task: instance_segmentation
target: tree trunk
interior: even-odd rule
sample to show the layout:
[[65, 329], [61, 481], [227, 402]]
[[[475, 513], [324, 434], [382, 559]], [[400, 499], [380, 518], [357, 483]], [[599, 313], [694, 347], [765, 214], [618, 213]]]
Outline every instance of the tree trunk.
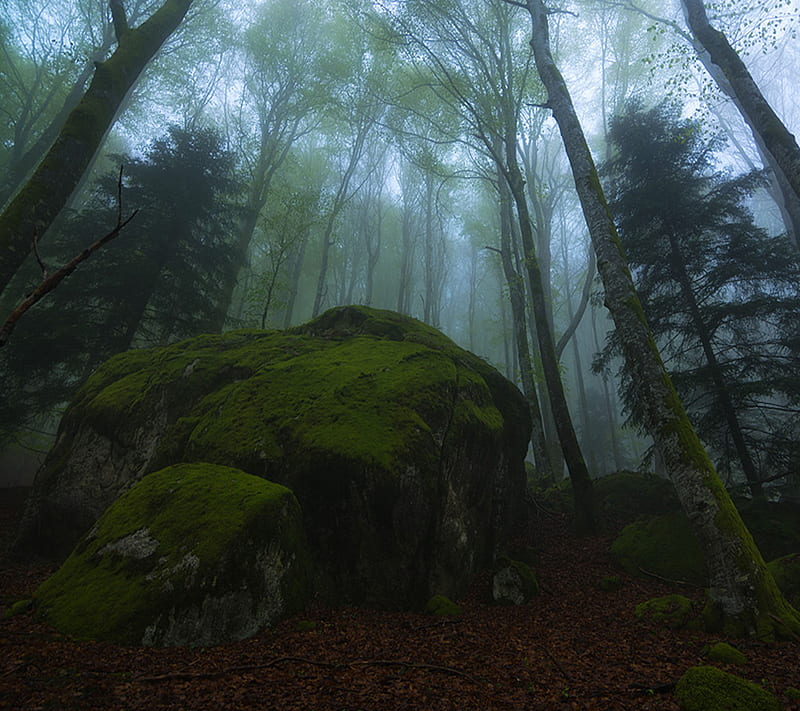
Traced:
[[728, 633], [797, 635], [800, 631], [800, 618], [781, 595], [752, 538], [726, 491], [689, 420], [666, 371], [641, 307], [592, 158], [565, 82], [553, 60], [550, 49], [547, 10], [542, 0], [526, 0], [532, 23], [532, 45], [539, 74], [548, 93], [548, 103], [559, 126], [584, 214], [598, 259], [598, 268], [604, 283], [606, 304], [614, 320], [642, 410], [645, 424], [660, 451], [693, 530], [705, 553], [710, 581], [708, 622], [714, 621]]
[[685, 260], [674, 235], [669, 235], [669, 241], [671, 254], [678, 278], [678, 283], [699, 339], [709, 370], [720, 407], [727, 423], [730, 436], [752, 495], [757, 498], [764, 498], [761, 479], [753, 461], [743, 435], [738, 417], [720, 366], [713, 348], [709, 331], [703, 319], [692, 287], [691, 280], [685, 266]]
[[513, 220], [511, 200], [507, 187], [501, 179], [499, 183], [501, 220], [501, 258], [504, 275], [508, 285], [514, 333], [523, 391], [528, 402], [532, 422], [531, 441], [537, 474], [546, 480], [555, 483], [552, 467], [550, 462], [536, 387], [533, 376], [533, 368], [528, 337], [525, 301], [525, 286], [523, 277], [514, 268], [511, 250], [511, 233]]
[[505, 176], [516, 206], [530, 289], [537, 337], [545, 380], [558, 436], [570, 476], [575, 504], [575, 525], [578, 532], [584, 534], [593, 533], [596, 528], [593, 487], [570, 416], [563, 388], [550, 325], [543, 281], [535, 250], [532, 226], [528, 209], [523, 177], [516, 158], [516, 133], [506, 143], [506, 163]]
[[710, 25], [702, 0], [681, 0], [688, 24], [696, 40], [708, 54], [711, 62], [719, 68], [733, 91], [739, 108], [748, 124], [760, 137], [766, 150], [773, 158], [795, 195], [800, 200], [800, 150], [795, 139], [763, 96], [744, 63], [723, 34]]
[[192, 0], [165, 0], [164, 4], [147, 20], [135, 29], [122, 28], [118, 33], [118, 46], [109, 59], [97, 65], [94, 76], [82, 99], [70, 114], [56, 140], [29, 180], [0, 216], [0, 290], [5, 289], [11, 278], [31, 251], [33, 234], [43, 235], [64, 206], [90, 164], [116, 117], [119, 107], [145, 67], [184, 18]]

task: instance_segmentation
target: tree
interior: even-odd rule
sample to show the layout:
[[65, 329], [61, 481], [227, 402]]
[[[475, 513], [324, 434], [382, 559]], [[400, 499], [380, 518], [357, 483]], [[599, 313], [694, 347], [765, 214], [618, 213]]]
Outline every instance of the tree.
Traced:
[[760, 138], [763, 144], [798, 198], [800, 198], [800, 150], [794, 138], [764, 97], [744, 63], [728, 41], [724, 34], [711, 25], [702, 0], [681, 0], [689, 27], [697, 41], [709, 56], [711, 62], [720, 69], [737, 100], [737, 105], [748, 124]]
[[[153, 142], [142, 159], [125, 158], [125, 210], [140, 210], [121, 238], [106, 246], [101, 259], [89, 260], [19, 324], [14, 338], [0, 355], [4, 397], [0, 405], [0, 429], [19, 429], [64, 403], [97, 365], [115, 353], [133, 347], [160, 344], [206, 332], [218, 313], [221, 278], [232, 259], [231, 243], [235, 229], [235, 197], [238, 192], [233, 155], [223, 149], [221, 136], [210, 130], [186, 132], [173, 126], [167, 135]], [[117, 175], [109, 174], [99, 182], [85, 211], [70, 216], [43, 249], [45, 263], [62, 264], [78, 250], [84, 236], [105, 233], [117, 212]]]
[[785, 430], [786, 416], [777, 421], [773, 409], [781, 402], [781, 415], [792, 412], [786, 400], [798, 400], [787, 371], [797, 370], [796, 357], [785, 345], [790, 334], [785, 331], [800, 309], [795, 286], [800, 280], [800, 265], [785, 237], [771, 238], [755, 225], [743, 202], [761, 184], [761, 175], [752, 173], [735, 178], [714, 169], [715, 151], [721, 147], [720, 139], [705, 139], [699, 121], [679, 120], [680, 106], [665, 103], [648, 110], [634, 103], [612, 121], [609, 137], [617, 155], [604, 168], [610, 179], [611, 205], [646, 314], [685, 402], [690, 402], [689, 412], [702, 428], [705, 440], [723, 457], [731, 442], [753, 496], [762, 496], [762, 473], [752, 450], [764, 446], [763, 423], [770, 423], [769, 431]]
[[524, 3], [507, 0], [529, 12], [532, 26], [531, 40], [537, 69], [548, 94], [548, 105], [557, 121], [571, 166], [582, 208], [597, 257], [598, 269], [604, 284], [606, 305], [613, 317], [627, 364], [636, 387], [636, 399], [641, 409], [643, 421], [659, 449], [696, 536], [705, 553], [709, 576], [710, 610], [729, 631], [758, 635], [770, 634], [797, 635], [800, 630], [800, 619], [781, 594], [752, 538], [721, 482], [687, 415], [665, 368], [637, 294], [593, 160], [567, 86], [553, 58], [550, 46], [548, 9], [542, 0], [528, 0]]
[[82, 99], [72, 111], [51, 148], [31, 177], [0, 216], [0, 292], [4, 289], [31, 250], [31, 238], [34, 232], [43, 236], [68, 199], [88, 168], [117, 114], [119, 107], [145, 67], [184, 18], [193, 0], [168, 0], [137, 28], [130, 28], [121, 1], [112, 0], [111, 4], [117, 47], [109, 59], [96, 65], [94, 76]]

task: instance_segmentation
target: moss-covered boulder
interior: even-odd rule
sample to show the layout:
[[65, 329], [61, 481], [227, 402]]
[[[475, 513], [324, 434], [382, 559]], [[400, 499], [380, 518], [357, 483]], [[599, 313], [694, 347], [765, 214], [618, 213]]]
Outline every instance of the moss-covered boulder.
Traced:
[[[677, 511], [635, 522], [625, 527], [612, 544], [612, 554], [620, 565], [632, 574], [652, 573], [671, 580], [683, 581], [698, 585], [707, 585], [707, 575], [704, 556], [683, 512]], [[767, 560], [800, 550], [800, 508], [792, 504], [735, 499], [735, 503], [762, 554]]]
[[421, 608], [434, 592], [460, 597], [474, 571], [488, 566], [523, 508], [525, 477], [523, 464], [530, 426], [525, 400], [515, 387], [490, 366], [423, 323], [391, 312], [344, 306], [327, 312], [308, 324], [286, 331], [235, 331], [219, 336], [203, 336], [162, 348], [133, 351], [116, 356], [100, 367], [81, 389], [64, 416], [56, 443], [38, 474], [16, 549], [64, 557], [114, 499], [148, 473], [176, 463], [202, 461], [230, 466], [289, 487], [298, 498], [317, 565], [317, 587], [328, 600]]
[[680, 629], [688, 627], [692, 621], [694, 610], [693, 602], [684, 596], [677, 594], [673, 594], [648, 600], [636, 606], [634, 613], [636, 618], [659, 626], [663, 626], [673, 629]]
[[688, 669], [676, 684], [675, 695], [683, 711], [781, 711], [782, 707], [776, 697], [762, 687], [756, 684], [711, 666], [699, 666]]
[[680, 510], [680, 504], [673, 485], [669, 480], [651, 473], [632, 471], [619, 471], [594, 480], [594, 486], [598, 516], [604, 526], [615, 529], [643, 518], [648, 518]]
[[64, 563], [36, 592], [33, 600], [46, 619], [57, 629], [78, 637], [147, 645], [210, 645], [244, 638], [303, 607], [311, 590], [310, 555], [304, 533], [300, 508], [290, 489], [231, 468], [208, 464], [181, 464], [147, 475], [109, 507]]
[[747, 663], [747, 656], [735, 647], [725, 642], [720, 641], [703, 649], [703, 654], [711, 661], [731, 665], [743, 665]]
[[704, 585], [707, 579], [704, 556], [684, 514], [680, 512], [676, 512], [633, 523], [626, 526], [612, 544], [611, 552], [616, 561], [628, 572], [634, 575], [653, 574], [669, 580], [686, 582], [698, 585]]
[[495, 564], [492, 582], [492, 598], [495, 603], [503, 605], [521, 605], [540, 593], [540, 586], [533, 570], [524, 562], [510, 559], [502, 556]]
[[800, 609], [800, 554], [790, 554], [769, 562], [768, 567], [774, 578], [776, 583], [783, 594], [786, 598], [796, 609]]

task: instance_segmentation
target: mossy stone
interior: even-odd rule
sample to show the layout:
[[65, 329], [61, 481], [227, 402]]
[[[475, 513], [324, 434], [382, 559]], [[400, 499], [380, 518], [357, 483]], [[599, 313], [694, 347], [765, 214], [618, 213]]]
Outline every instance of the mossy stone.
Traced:
[[501, 557], [495, 564], [492, 584], [492, 597], [494, 602], [498, 604], [517, 605], [525, 603], [540, 592], [539, 582], [530, 566], [523, 562], [505, 557]]
[[147, 476], [117, 500], [102, 516], [61, 567], [34, 592], [38, 611], [58, 630], [81, 638], [136, 644], [204, 646], [244, 638], [303, 607], [310, 594], [311, 566], [299, 505], [289, 489], [234, 469], [205, 463], [175, 465]]
[[654, 598], [637, 605], [634, 612], [636, 618], [661, 626], [665, 626], [674, 629], [686, 628], [691, 623], [694, 613], [692, 601], [684, 596], [677, 594]]
[[747, 657], [740, 650], [725, 642], [716, 642], [716, 643], [704, 649], [703, 651], [710, 661], [733, 665], [742, 665], [747, 663]]
[[680, 504], [673, 485], [669, 480], [651, 473], [622, 470], [597, 479], [593, 482], [596, 500], [597, 511], [603, 525], [612, 528], [626, 525], [642, 518], [647, 518], [680, 510]]
[[426, 605], [426, 612], [434, 616], [449, 617], [461, 616], [463, 613], [463, 609], [447, 597], [442, 595], [433, 595]]
[[793, 605], [796, 609], [800, 609], [800, 554], [791, 554], [772, 561], [767, 565], [774, 578], [777, 585], [789, 603]]
[[782, 706], [773, 694], [756, 684], [711, 666], [696, 666], [686, 671], [676, 685], [675, 694], [683, 711], [781, 711]]
[[674, 512], [643, 521], [633, 523], [626, 526], [612, 544], [611, 552], [617, 562], [630, 574], [637, 575], [652, 573], [669, 580], [686, 582], [698, 585], [705, 585], [707, 578], [704, 556], [684, 514], [680, 512]]
[[33, 600], [29, 599], [25, 599], [14, 602], [7, 610], [4, 615], [5, 618], [9, 618], [24, 614], [32, 609], [34, 606]]
[[465, 591], [474, 572], [489, 566], [524, 511], [524, 462], [531, 422], [524, 398], [516, 387], [478, 357], [462, 349], [438, 331], [412, 318], [355, 305], [333, 309], [307, 324], [285, 331], [240, 331], [198, 337], [164, 347], [119, 354], [100, 367], [79, 392], [62, 420], [57, 444], [39, 472], [16, 550], [63, 558], [117, 496], [145, 474], [179, 462], [206, 462], [232, 467], [289, 487], [301, 504], [309, 540], [316, 557], [317, 589], [326, 601], [419, 609], [434, 591], [456, 596]]

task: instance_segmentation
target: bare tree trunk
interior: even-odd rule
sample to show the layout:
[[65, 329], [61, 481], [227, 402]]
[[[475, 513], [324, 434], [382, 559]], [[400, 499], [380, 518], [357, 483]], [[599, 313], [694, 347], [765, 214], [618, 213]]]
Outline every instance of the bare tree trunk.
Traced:
[[548, 93], [548, 104], [558, 124], [570, 163], [584, 214], [598, 259], [598, 267], [604, 283], [606, 304], [614, 319], [646, 425], [662, 456], [693, 530], [705, 553], [709, 575], [710, 619], [716, 614], [716, 623], [731, 633], [797, 635], [800, 631], [800, 618], [783, 598], [739, 514], [727, 493], [688, 418], [663, 364], [637, 295], [593, 161], [567, 87], [553, 59], [550, 49], [547, 8], [541, 0], [526, 0], [532, 23], [532, 41], [537, 69]]
[[547, 447], [539, 402], [533, 375], [533, 367], [527, 329], [524, 278], [514, 268], [511, 246], [511, 236], [513, 217], [510, 193], [501, 176], [499, 183], [501, 219], [501, 257], [504, 274], [508, 285], [516, 349], [520, 367], [520, 374], [524, 393], [528, 403], [532, 422], [531, 441], [537, 473], [546, 480], [555, 482]]
[[126, 22], [115, 22], [118, 46], [109, 59], [96, 65], [95, 74], [82, 99], [70, 114], [56, 140], [32, 176], [0, 216], [0, 291], [5, 288], [31, 250], [34, 230], [42, 237], [65, 204], [87, 169], [116, 117], [119, 107], [145, 67], [184, 18], [192, 0], [165, 0], [162, 6], [147, 20], [135, 29], [128, 28]]

